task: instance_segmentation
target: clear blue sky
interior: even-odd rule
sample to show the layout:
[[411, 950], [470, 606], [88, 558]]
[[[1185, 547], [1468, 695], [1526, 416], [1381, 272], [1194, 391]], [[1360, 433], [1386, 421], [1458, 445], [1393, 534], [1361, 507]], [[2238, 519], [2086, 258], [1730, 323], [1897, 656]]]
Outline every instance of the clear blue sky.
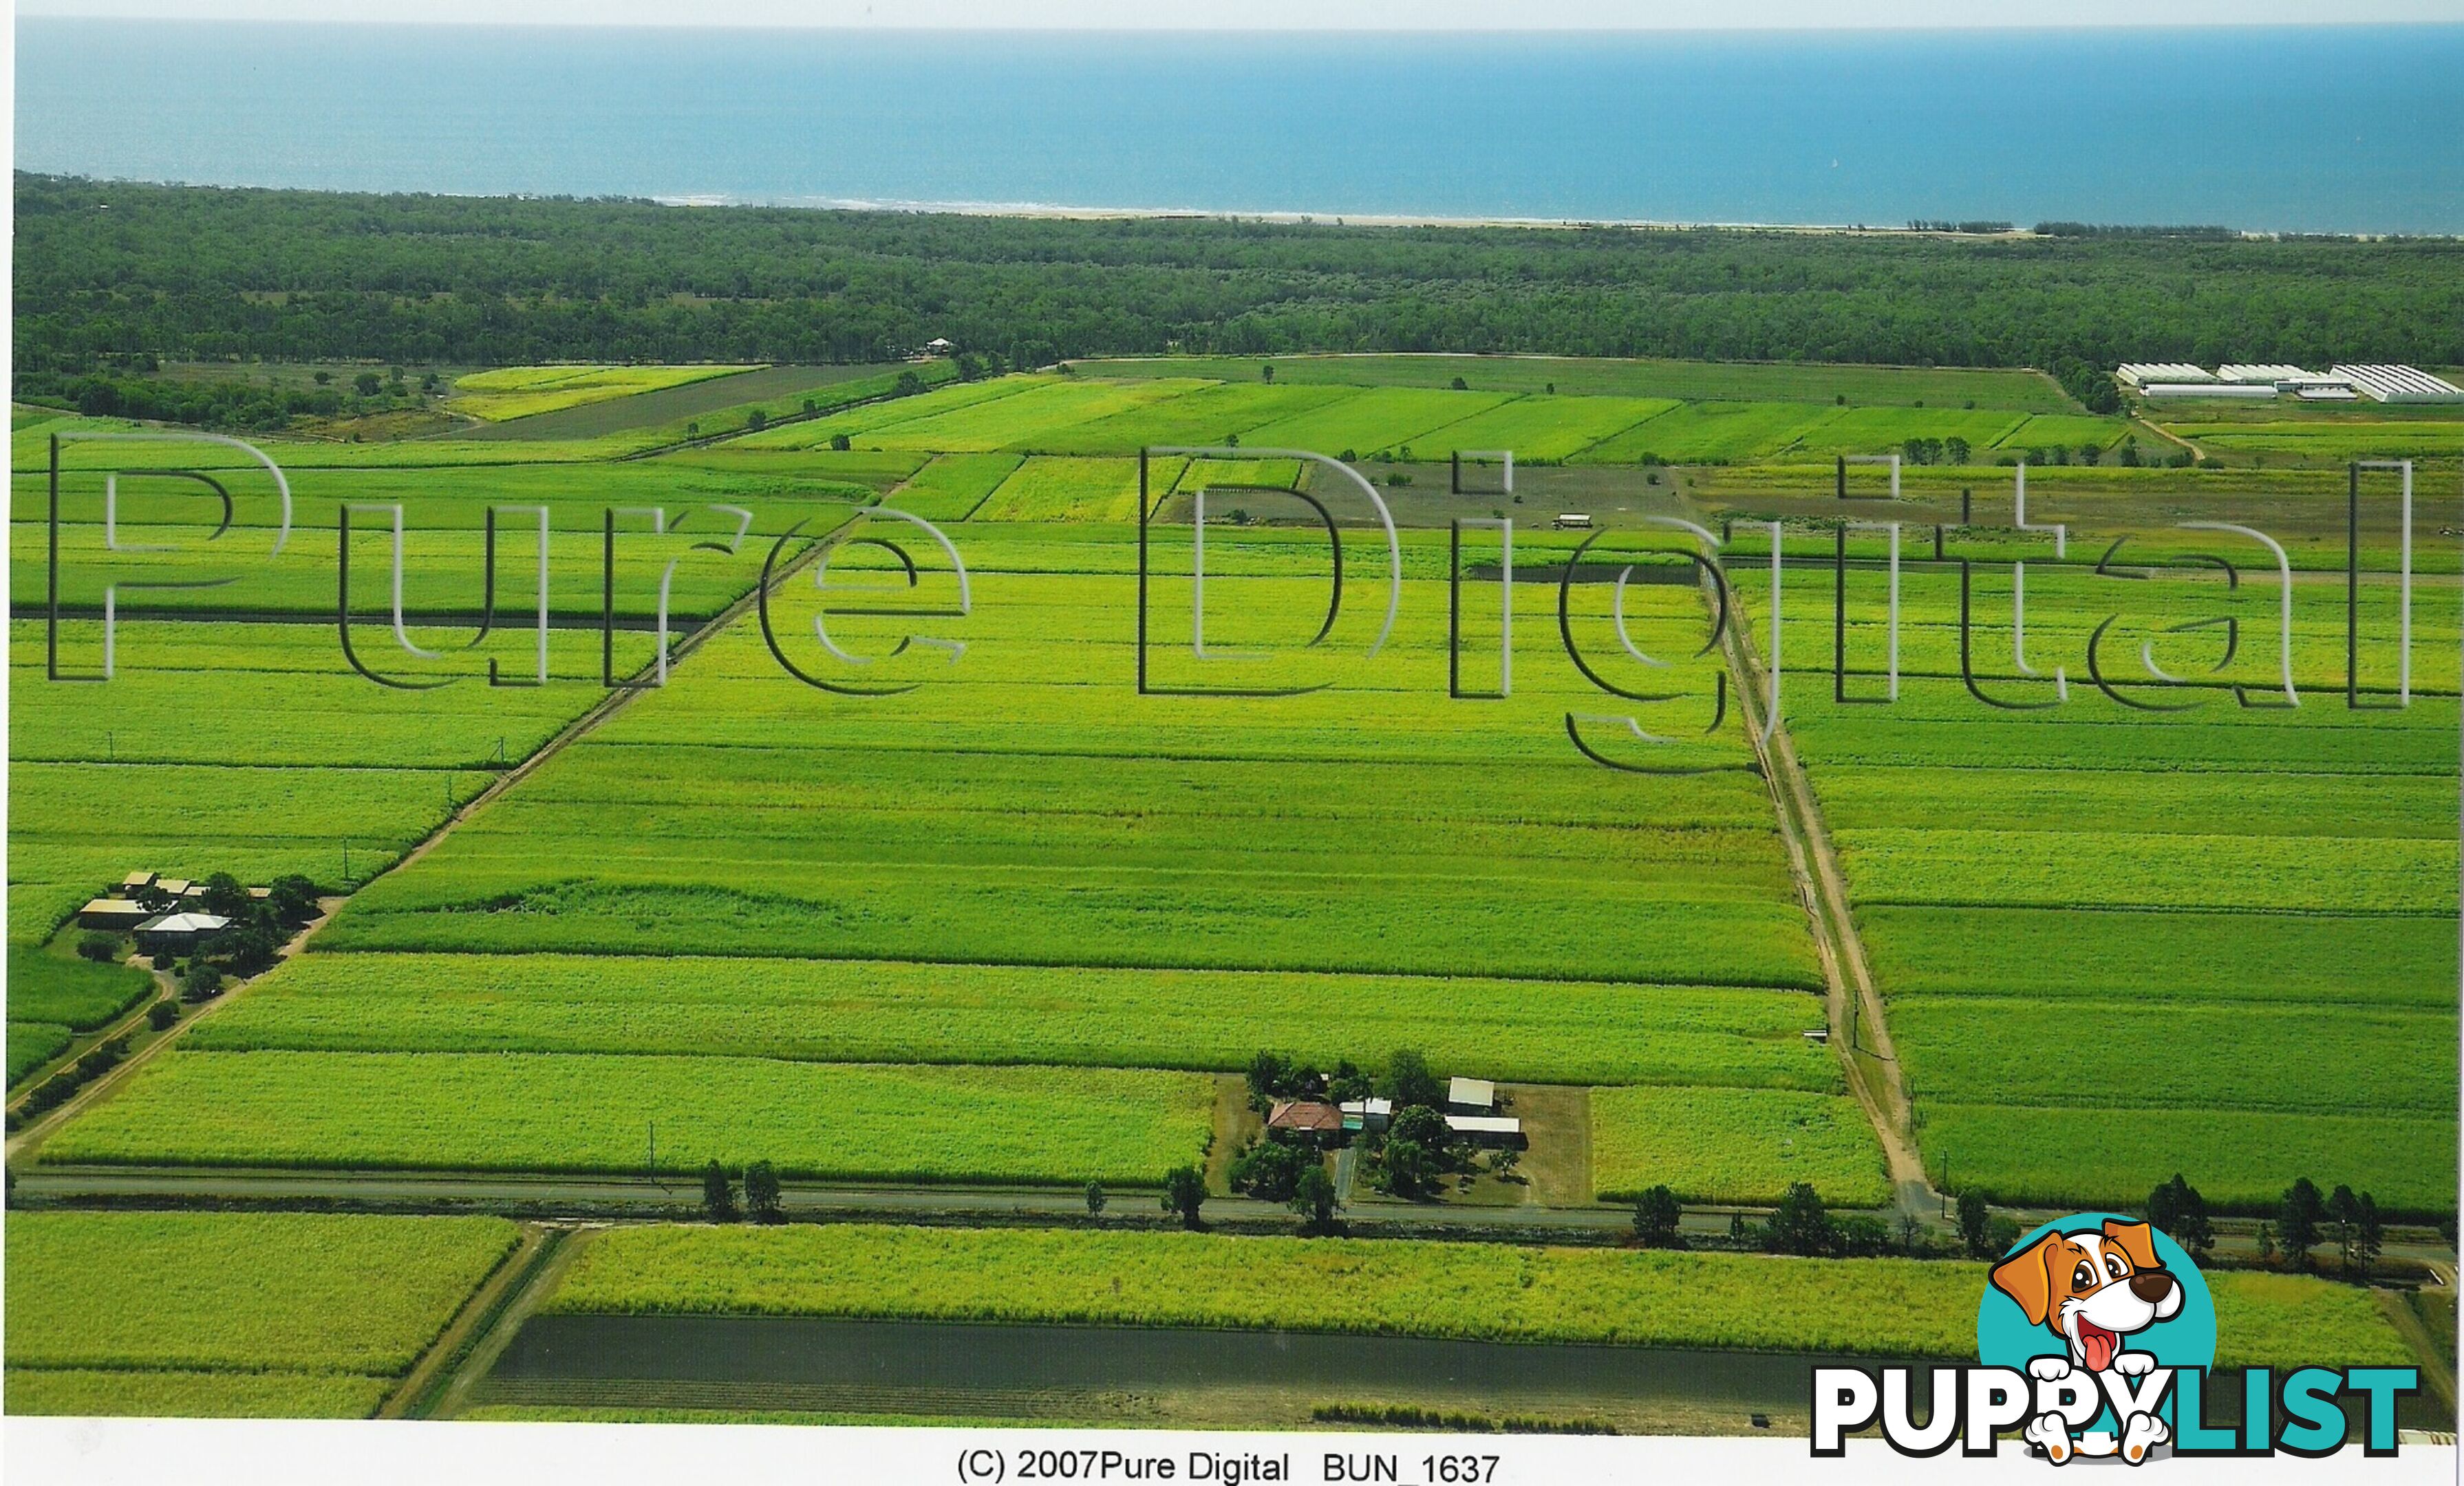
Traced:
[[1708, 7], [1700, 0], [732, 0], [722, 9], [701, 0], [429, 0], [408, 9], [395, 0], [20, 0], [19, 15], [466, 23], [1108, 29], [1397, 30], [1689, 29], [2303, 24], [2367, 22], [2464, 21], [2464, 0], [1729, 0]]

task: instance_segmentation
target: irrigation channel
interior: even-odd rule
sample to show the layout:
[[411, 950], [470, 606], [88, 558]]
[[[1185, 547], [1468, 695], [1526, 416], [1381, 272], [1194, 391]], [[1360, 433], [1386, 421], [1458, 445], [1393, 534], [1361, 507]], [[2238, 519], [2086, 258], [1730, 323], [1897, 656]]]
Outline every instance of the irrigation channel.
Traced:
[[1318, 1408], [1407, 1406], [1483, 1419], [1597, 1424], [1632, 1431], [1683, 1428], [1744, 1433], [1758, 1427], [1804, 1431], [1811, 1368], [1834, 1360], [1808, 1355], [1569, 1344], [1529, 1344], [1339, 1334], [765, 1317], [761, 1316], [536, 1315], [524, 1323], [475, 1392], [474, 1403], [631, 1410], [715, 1409], [736, 1411], [833, 1411], [1191, 1425], [1306, 1425]]

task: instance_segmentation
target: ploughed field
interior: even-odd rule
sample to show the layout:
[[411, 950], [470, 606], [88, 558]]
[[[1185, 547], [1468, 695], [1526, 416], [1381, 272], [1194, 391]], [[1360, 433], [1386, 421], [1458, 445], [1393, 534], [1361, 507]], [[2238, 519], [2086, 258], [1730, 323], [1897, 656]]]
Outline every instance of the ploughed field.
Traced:
[[[1818, 972], [1739, 713], [1658, 752], [1694, 773], [1661, 776], [1602, 770], [1569, 745], [1564, 715], [1601, 699], [1554, 645], [1553, 585], [1519, 584], [1511, 698], [1447, 697], [1445, 535], [1410, 531], [1394, 637], [1366, 660], [1386, 613], [1385, 550], [1375, 531], [1346, 528], [1344, 603], [1325, 647], [1302, 648], [1327, 612], [1324, 536], [1300, 528], [1227, 527], [1209, 517], [1204, 661], [1193, 650], [1190, 528], [1156, 528], [1149, 679], [1184, 694], [1137, 694], [1135, 528], [973, 521], [955, 530], [970, 570], [969, 616], [830, 616], [830, 641], [869, 665], [838, 663], [816, 640], [809, 579], [773, 599], [772, 638], [798, 667], [835, 684], [916, 684], [898, 695], [846, 696], [798, 682], [749, 617], [407, 866], [362, 891], [314, 945], [45, 1147], [46, 1160], [639, 1170], [654, 1118], [663, 1163], [775, 1161], [785, 1173], [850, 1179], [1147, 1183], [1207, 1147], [1215, 1081], [1264, 1047], [1375, 1067], [1400, 1046], [1482, 1077], [1594, 1085], [1595, 1189], [1615, 1195], [1664, 1181], [1690, 1197], [1769, 1198], [1802, 1178], [1837, 1202], [1880, 1200], [1881, 1159], [1827, 1051], [1798, 1035], [1822, 1023]], [[873, 606], [956, 607], [946, 559], [911, 526], [880, 516], [853, 535], [902, 541], [923, 567], [915, 589], [881, 549], [847, 543], [827, 574]], [[1695, 587], [1662, 581], [1624, 593], [1628, 634], [1707, 698], [1709, 610]], [[1464, 688], [1495, 687], [1499, 583], [1465, 582]], [[1607, 585], [1577, 585], [1571, 622], [1589, 651], [1616, 647]], [[907, 634], [965, 642], [963, 656], [919, 644], [890, 653]], [[1268, 487], [1290, 467], [1260, 461], [1244, 480]]]

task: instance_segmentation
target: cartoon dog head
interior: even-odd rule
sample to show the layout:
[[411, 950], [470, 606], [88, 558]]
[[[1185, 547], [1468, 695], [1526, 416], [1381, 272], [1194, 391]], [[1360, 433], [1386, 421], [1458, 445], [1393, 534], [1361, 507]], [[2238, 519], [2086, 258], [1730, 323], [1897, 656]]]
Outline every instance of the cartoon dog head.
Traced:
[[2177, 1315], [2184, 1301], [2184, 1288], [2156, 1257], [2149, 1225], [2106, 1219], [2100, 1230], [2048, 1234], [1994, 1267], [1991, 1282], [2021, 1306], [2031, 1323], [2044, 1325], [2065, 1340], [2072, 1365], [2103, 1372], [2122, 1348], [2122, 1338]]

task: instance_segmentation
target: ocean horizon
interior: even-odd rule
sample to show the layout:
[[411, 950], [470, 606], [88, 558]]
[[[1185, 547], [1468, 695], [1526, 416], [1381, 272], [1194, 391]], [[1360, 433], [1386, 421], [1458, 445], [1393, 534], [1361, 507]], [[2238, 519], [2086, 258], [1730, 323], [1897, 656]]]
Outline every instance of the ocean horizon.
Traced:
[[627, 196], [682, 202], [1062, 213], [1192, 213], [1421, 222], [1572, 222], [1902, 227], [1912, 221], [2214, 225], [2252, 232], [2464, 233], [2464, 25], [1856, 33], [1127, 33], [682, 30], [29, 20], [17, 23], [16, 167], [39, 172], [196, 184], [478, 195]]

